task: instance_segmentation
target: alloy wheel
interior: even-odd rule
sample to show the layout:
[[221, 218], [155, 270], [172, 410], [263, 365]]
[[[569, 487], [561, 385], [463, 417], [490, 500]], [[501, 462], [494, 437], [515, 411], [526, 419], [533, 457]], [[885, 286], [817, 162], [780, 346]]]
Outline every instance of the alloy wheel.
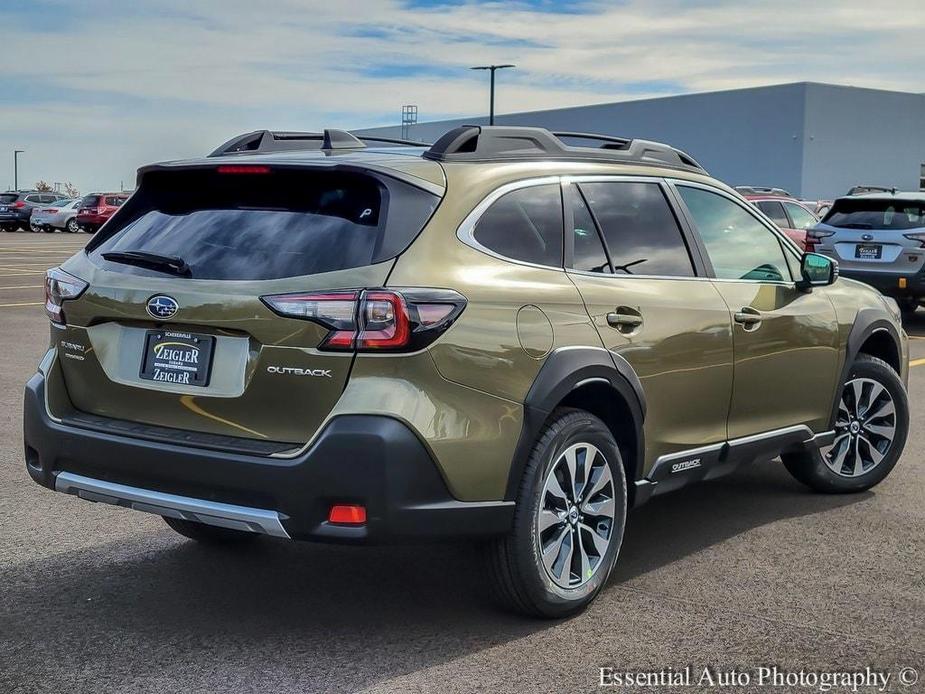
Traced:
[[576, 443], [562, 452], [550, 469], [542, 490], [537, 519], [537, 534], [540, 554], [547, 575], [560, 588], [574, 589], [583, 585], [592, 578], [601, 565], [611, 542], [615, 511], [615, 487], [610, 467], [604, 456], [594, 445], [587, 443]]
[[824, 461], [833, 472], [844, 477], [858, 477], [871, 471], [885, 458], [893, 442], [896, 432], [896, 412], [892, 396], [884, 386], [871, 378], [854, 378], [846, 384], [842, 393], [835, 425], [836, 435], [832, 444], [820, 449]]

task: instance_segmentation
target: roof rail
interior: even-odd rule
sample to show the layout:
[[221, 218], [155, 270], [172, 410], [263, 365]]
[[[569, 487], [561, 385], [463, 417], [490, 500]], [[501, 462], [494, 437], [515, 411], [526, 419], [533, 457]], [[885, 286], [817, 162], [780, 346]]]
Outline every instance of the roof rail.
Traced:
[[362, 149], [366, 147], [365, 141], [407, 146], [427, 147], [431, 144], [400, 139], [372, 136], [356, 135], [344, 130], [326, 129], [322, 132], [289, 132], [262, 130], [254, 131], [237, 136], [227, 141], [207, 156], [214, 157], [232, 154], [257, 153], [306, 150], [318, 150], [325, 151]]
[[[587, 133], [567, 132], [551, 132], [545, 128], [527, 127], [464, 125], [449, 131], [440, 138], [422, 155], [426, 158], [444, 162], [461, 161], [522, 160], [535, 158], [548, 159], [589, 160], [625, 163], [652, 163], [677, 168], [705, 171], [692, 157], [681, 151], [662, 143]], [[595, 140], [604, 143], [599, 147], [580, 147], [566, 145], [560, 138], [570, 139]]]

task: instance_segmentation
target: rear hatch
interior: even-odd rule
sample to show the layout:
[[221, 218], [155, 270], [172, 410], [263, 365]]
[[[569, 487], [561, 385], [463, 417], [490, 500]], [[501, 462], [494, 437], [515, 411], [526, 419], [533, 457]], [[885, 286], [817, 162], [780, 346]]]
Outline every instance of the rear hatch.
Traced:
[[808, 233], [817, 242], [816, 250], [835, 258], [843, 269], [903, 274], [908, 275], [919, 272], [925, 262], [925, 200], [911, 200], [888, 196], [847, 198], [837, 200], [821, 222]]
[[[156, 168], [143, 174], [138, 191], [89, 245], [62, 268], [90, 284], [78, 298], [64, 303], [64, 322], [58, 345], [67, 392], [76, 410], [94, 415], [195, 432], [301, 444], [310, 438], [338, 400], [349, 375], [354, 353], [348, 348], [328, 349], [339, 310], [353, 311], [342, 290], [383, 287], [396, 257], [413, 241], [440, 202], [438, 195], [387, 175], [342, 167], [309, 168], [212, 164], [190, 168]], [[322, 302], [332, 323], [327, 324], [285, 315], [287, 304], [270, 298], [295, 293], [300, 311]]]

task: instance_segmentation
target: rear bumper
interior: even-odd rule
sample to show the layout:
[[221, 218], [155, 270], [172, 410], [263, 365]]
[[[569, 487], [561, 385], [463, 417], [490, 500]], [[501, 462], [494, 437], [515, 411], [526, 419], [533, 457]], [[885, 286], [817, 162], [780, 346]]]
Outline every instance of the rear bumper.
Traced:
[[4, 225], [9, 224], [24, 224], [29, 222], [31, 214], [31, 210], [24, 212], [10, 212], [0, 213], [0, 224]]
[[[916, 298], [925, 297], [925, 273], [919, 273], [909, 274], [885, 272], [880, 271], [876, 272], [840, 268], [839, 272], [840, 276], [859, 281], [869, 285], [886, 295], [901, 298], [911, 297]], [[900, 286], [900, 279], [905, 279], [905, 287]]]
[[[24, 400], [24, 439], [27, 470], [36, 483], [90, 500], [107, 502], [141, 510], [296, 539], [360, 543], [498, 535], [511, 527], [514, 507], [512, 501], [462, 502], [453, 498], [423, 443], [406, 425], [390, 417], [370, 415], [343, 416], [332, 419], [308, 449], [292, 459], [181, 445], [125, 436], [123, 426], [110, 432], [84, 428], [50, 417], [45, 404], [45, 377], [39, 372], [27, 383]], [[335, 525], [326, 520], [332, 504], [364, 504], [368, 522], [362, 526]]]

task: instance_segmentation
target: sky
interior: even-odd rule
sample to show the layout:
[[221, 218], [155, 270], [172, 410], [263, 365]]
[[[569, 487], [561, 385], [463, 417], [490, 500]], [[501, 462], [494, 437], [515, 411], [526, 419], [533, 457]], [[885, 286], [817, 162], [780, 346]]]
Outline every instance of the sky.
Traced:
[[774, 0], [770, 2], [702, 0], [613, 0], [609, 2], [380, 0], [31, 0], [0, 4], [0, 190], [13, 186], [13, 149], [21, 149], [19, 187], [30, 187], [38, 180], [72, 182], [83, 192], [133, 187], [136, 168], [150, 162], [204, 155], [235, 134], [257, 129], [312, 130], [398, 124], [402, 104], [417, 104], [420, 121], [485, 114], [488, 104], [487, 75], [467, 67], [487, 63], [516, 63], [516, 69], [498, 72], [496, 111], [502, 113], [801, 81], [814, 81], [925, 93], [925, 1], [897, 0], [888, 4], [859, 0]]

